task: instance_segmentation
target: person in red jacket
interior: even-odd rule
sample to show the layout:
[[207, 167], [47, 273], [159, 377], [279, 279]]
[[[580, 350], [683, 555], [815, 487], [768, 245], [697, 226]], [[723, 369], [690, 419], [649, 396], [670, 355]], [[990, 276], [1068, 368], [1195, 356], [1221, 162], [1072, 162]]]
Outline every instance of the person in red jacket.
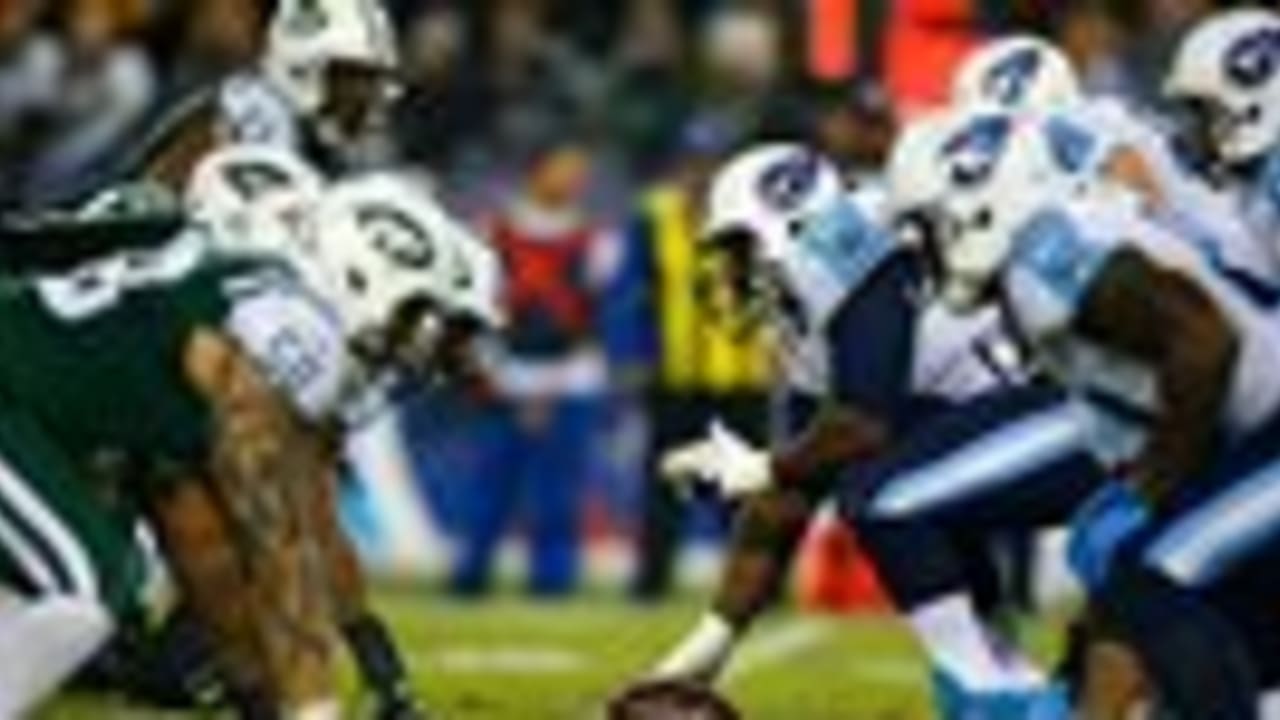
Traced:
[[454, 569], [453, 590], [465, 594], [481, 594], [488, 588], [491, 563], [500, 541], [518, 516], [529, 544], [530, 592], [547, 597], [572, 591], [578, 577], [579, 507], [598, 405], [607, 387], [607, 364], [599, 339], [597, 315], [604, 287], [618, 262], [615, 238], [591, 221], [583, 203], [593, 170], [590, 152], [575, 140], [559, 139], [536, 151], [520, 189], [489, 222], [488, 235], [503, 261], [507, 275], [506, 305], [509, 321], [504, 343], [505, 353], [497, 368], [497, 397], [483, 423], [478, 484], [465, 502], [460, 552]]

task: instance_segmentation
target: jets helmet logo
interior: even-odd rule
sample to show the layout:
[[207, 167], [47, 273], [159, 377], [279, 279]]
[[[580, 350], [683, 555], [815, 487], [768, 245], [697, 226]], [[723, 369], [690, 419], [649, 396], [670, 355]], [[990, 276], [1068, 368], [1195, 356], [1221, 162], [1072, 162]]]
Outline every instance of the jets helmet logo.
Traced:
[[396, 264], [416, 270], [428, 269], [435, 261], [435, 251], [431, 237], [419, 223], [398, 209], [384, 206], [368, 206], [360, 209], [357, 214], [357, 223], [368, 232], [373, 247]]

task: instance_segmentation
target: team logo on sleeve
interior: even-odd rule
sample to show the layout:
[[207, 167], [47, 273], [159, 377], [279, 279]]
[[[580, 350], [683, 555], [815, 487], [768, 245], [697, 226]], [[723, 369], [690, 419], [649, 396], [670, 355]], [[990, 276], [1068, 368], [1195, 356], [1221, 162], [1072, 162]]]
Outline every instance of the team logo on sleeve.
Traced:
[[941, 154], [945, 165], [949, 170], [951, 182], [960, 187], [970, 187], [981, 184], [989, 178], [1006, 147], [1013, 130], [1012, 119], [1002, 116], [987, 116], [978, 118], [960, 130], [942, 147]]
[[1280, 60], [1280, 31], [1273, 29], [1267, 29], [1242, 38], [1228, 51], [1225, 62], [1227, 75], [1238, 83], [1246, 87], [1256, 87], [1268, 81], [1275, 72]]
[[794, 210], [814, 191], [818, 183], [821, 167], [820, 157], [810, 151], [798, 151], [776, 163], [761, 174], [759, 181], [758, 192], [764, 203], [778, 211], [785, 212]]
[[1042, 59], [1036, 48], [1025, 48], [1012, 53], [990, 68], [984, 79], [983, 86], [986, 95], [1004, 105], [1013, 105], [1019, 103], [1027, 91], [1036, 75], [1040, 70]]

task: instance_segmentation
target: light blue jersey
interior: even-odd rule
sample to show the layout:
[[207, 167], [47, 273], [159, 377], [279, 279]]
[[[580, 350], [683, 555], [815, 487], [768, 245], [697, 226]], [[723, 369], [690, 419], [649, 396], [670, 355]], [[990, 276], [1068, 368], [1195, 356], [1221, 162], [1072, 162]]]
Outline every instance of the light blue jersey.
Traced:
[[1011, 317], [1031, 345], [1039, 360], [1068, 390], [1088, 418], [1094, 452], [1106, 463], [1130, 462], [1145, 443], [1149, 422], [1158, 412], [1156, 378], [1151, 367], [1089, 341], [1074, 331], [1074, 322], [1096, 278], [1117, 250], [1128, 247], [1143, 253], [1151, 262], [1186, 273], [1211, 295], [1237, 331], [1240, 350], [1220, 424], [1228, 436], [1238, 436], [1259, 427], [1280, 411], [1280, 329], [1268, 312], [1238, 290], [1189, 245], [1131, 208], [1090, 200], [1075, 200], [1036, 214], [1017, 234], [1014, 254], [1002, 277]]
[[[1101, 183], [1103, 192], [1109, 195], [1123, 193], [1152, 220], [1179, 238], [1191, 244], [1215, 266], [1233, 273], [1241, 273], [1269, 284], [1280, 284], [1280, 257], [1276, 253], [1277, 244], [1269, 241], [1248, 224], [1228, 196], [1215, 190], [1186, 169], [1153, 121], [1140, 116], [1118, 100], [1111, 98], [1092, 98], [1077, 107], [1045, 114], [1044, 123], [1055, 155], [1066, 171], [1080, 178], [1086, 186]], [[1162, 199], [1157, 207], [1144, 206], [1137, 196], [1107, 179], [1108, 164], [1123, 151], [1132, 151], [1142, 160]]]
[[[1017, 372], [1012, 345], [1001, 330], [996, 311], [970, 317], [960, 317], [922, 301], [923, 288], [916, 275], [900, 280], [897, 287], [886, 289], [881, 284], [885, 266], [903, 253], [887, 230], [883, 193], [874, 186], [858, 190], [811, 222], [781, 263], [780, 272], [794, 302], [781, 319], [780, 359], [789, 386], [803, 394], [821, 397], [836, 395], [840, 386], [857, 382], [847, 378], [860, 370], [833, 366], [834, 358], [857, 356], [861, 366], [870, 356], [896, 352], [890, 337], [900, 333], [891, 317], [909, 317], [913, 338], [905, 351], [910, 357], [884, 358], [879, 364], [898, 364], [907, 369], [902, 393], [951, 400], [962, 400], [992, 389]], [[877, 309], [862, 308], [858, 311], [870, 317], [854, 323], [835, 317], [856, 300], [877, 303]], [[843, 353], [836, 345], [857, 346]]]
[[1276, 147], [1265, 160], [1254, 182], [1238, 189], [1237, 198], [1239, 210], [1252, 233], [1271, 248], [1273, 252], [1280, 253], [1280, 147]]

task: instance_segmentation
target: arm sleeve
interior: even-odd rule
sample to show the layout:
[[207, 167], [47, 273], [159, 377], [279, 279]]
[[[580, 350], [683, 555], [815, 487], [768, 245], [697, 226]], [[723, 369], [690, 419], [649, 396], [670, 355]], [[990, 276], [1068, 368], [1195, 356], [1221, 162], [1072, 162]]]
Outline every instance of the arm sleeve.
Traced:
[[17, 273], [56, 273], [69, 270], [87, 261], [120, 251], [157, 248], [171, 240], [183, 226], [182, 216], [174, 213], [150, 218], [103, 221], [88, 221], [69, 215], [46, 215], [12, 216], [0, 218], [0, 272]]
[[913, 292], [919, 282], [919, 268], [912, 257], [901, 253], [884, 264], [861, 290], [845, 300], [827, 326], [835, 395], [839, 401], [896, 428], [907, 412], [911, 394], [910, 382], [915, 340], [916, 301]]

